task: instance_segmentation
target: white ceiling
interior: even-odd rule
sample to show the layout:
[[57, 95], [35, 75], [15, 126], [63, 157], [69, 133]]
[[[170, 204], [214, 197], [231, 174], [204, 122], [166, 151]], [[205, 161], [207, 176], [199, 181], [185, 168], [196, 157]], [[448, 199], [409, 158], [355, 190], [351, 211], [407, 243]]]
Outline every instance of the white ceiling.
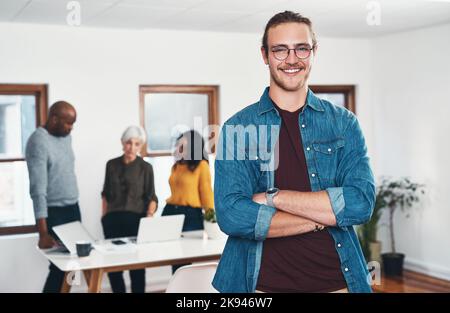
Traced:
[[[361, 0], [173, 0], [78, 0], [81, 6], [81, 27], [114, 27], [138, 29], [159, 28], [166, 29], [262, 33], [265, 25], [271, 16], [280, 11], [289, 10], [299, 12], [312, 19], [316, 31], [320, 36], [343, 37], [369, 37], [439, 24], [450, 23], [450, 0], [381, 0], [375, 1]], [[66, 17], [69, 11], [66, 7], [69, 0], [0, 0], [0, 22], [51, 24], [66, 25]], [[379, 2], [381, 9], [381, 24], [377, 26], [368, 26], [366, 19], [369, 11], [367, 7], [369, 2]]]

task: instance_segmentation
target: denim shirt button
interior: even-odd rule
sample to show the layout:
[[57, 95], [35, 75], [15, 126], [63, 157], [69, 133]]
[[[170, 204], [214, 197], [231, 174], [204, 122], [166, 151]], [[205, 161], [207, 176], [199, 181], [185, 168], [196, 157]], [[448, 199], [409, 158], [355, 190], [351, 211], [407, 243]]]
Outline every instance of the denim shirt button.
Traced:
[[301, 127], [304, 128], [306, 127], [305, 124], [302, 124]]
[[307, 151], [310, 151], [310, 147], [307, 147]]
[[313, 173], [313, 174], [310, 175], [313, 177], [317, 176]]
[[331, 152], [331, 148], [328, 148], [328, 152]]
[[350, 271], [349, 270], [347, 267], [343, 270], [346, 272]]
[[337, 247], [339, 247], [340, 249], [341, 245], [340, 242], [339, 244], [338, 242]]

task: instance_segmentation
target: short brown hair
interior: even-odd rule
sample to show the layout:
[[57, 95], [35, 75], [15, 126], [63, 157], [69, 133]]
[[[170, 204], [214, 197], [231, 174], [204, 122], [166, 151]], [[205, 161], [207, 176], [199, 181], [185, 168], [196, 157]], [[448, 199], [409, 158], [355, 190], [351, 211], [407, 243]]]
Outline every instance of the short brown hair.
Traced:
[[317, 42], [315, 34], [312, 28], [312, 23], [310, 19], [301, 15], [301, 14], [290, 11], [285, 11], [276, 14], [270, 19], [266, 25], [264, 33], [262, 40], [262, 46], [265, 50], [266, 56], [268, 53], [268, 42], [267, 44], [268, 36], [268, 32], [270, 28], [277, 26], [281, 24], [294, 22], [295, 23], [301, 23], [305, 24], [309, 27], [312, 37], [313, 43], [313, 47], [317, 46]]

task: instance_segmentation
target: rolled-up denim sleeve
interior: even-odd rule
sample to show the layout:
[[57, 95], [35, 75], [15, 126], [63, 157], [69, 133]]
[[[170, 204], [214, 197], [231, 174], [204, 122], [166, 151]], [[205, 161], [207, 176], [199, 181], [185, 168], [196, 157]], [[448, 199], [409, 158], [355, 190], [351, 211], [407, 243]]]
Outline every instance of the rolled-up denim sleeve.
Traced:
[[276, 210], [272, 207], [265, 205], [260, 205], [258, 214], [257, 219], [255, 225], [255, 240], [264, 240], [267, 236], [268, 230], [269, 230], [272, 218]]
[[[239, 237], [247, 239], [261, 241], [265, 239], [269, 230], [272, 218], [276, 210], [275, 208], [265, 205], [258, 204], [252, 200], [253, 195], [256, 191], [258, 174], [249, 160], [239, 160], [234, 153], [236, 146], [230, 141], [227, 142], [225, 133], [223, 128], [220, 136], [215, 164], [214, 198], [218, 223], [222, 231], [230, 236]], [[228, 157], [233, 154], [232, 158]]]
[[363, 224], [370, 220], [375, 202], [375, 184], [373, 174], [370, 165], [365, 140], [358, 122], [355, 116], [351, 115], [350, 120], [344, 133], [345, 143], [343, 151], [343, 155], [338, 165], [336, 181], [338, 187], [332, 187], [327, 189], [333, 211], [336, 217], [337, 226], [342, 227]]

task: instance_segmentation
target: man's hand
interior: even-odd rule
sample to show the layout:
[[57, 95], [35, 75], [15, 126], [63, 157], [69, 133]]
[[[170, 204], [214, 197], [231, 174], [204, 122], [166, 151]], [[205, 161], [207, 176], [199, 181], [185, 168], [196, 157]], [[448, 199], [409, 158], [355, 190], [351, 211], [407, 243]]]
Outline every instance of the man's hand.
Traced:
[[252, 200], [257, 203], [267, 205], [266, 200], [266, 193], [258, 193], [253, 195], [253, 199]]
[[48, 249], [53, 247], [56, 245], [56, 241], [47, 233], [48, 234], [40, 234], [39, 238], [38, 247], [41, 249]]
[[39, 234], [39, 238], [38, 247], [41, 249], [48, 249], [54, 247], [56, 244], [56, 242], [49, 234], [47, 226], [46, 218], [41, 218], [36, 221], [37, 225]]

